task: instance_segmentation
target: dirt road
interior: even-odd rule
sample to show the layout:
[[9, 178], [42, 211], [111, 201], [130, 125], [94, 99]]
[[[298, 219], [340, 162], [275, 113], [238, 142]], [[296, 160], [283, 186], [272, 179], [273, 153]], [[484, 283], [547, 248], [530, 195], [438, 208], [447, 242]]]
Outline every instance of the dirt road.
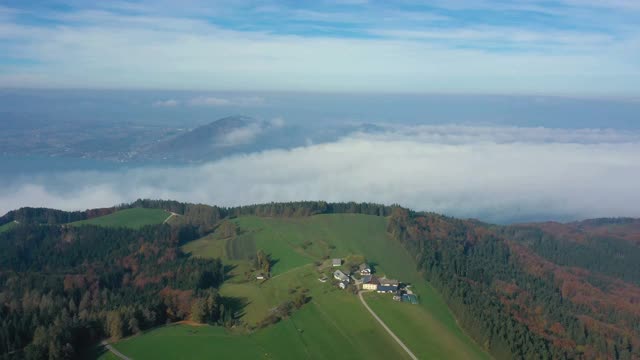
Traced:
[[375, 313], [368, 305], [365, 301], [362, 295], [362, 290], [358, 294], [360, 300], [365, 307], [371, 314], [382, 326], [389, 334], [407, 353], [413, 360], [419, 360], [404, 343], [389, 329], [386, 325]]

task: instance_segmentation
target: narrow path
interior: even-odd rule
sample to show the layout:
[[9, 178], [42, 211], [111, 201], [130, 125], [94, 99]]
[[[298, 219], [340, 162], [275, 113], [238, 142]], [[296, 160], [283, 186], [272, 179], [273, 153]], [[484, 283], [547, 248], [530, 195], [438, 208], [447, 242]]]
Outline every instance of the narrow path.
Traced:
[[178, 214], [173, 212], [170, 212], [170, 214], [163, 222], [163, 224], [167, 223], [172, 217], [177, 216], [178, 216]]
[[293, 268], [281, 273], [269, 278], [268, 279], [268, 280], [272, 280], [282, 275], [295, 271], [300, 270], [300, 269], [309, 265], [311, 264], [305, 264], [294, 268]]
[[362, 295], [362, 290], [358, 294], [360, 300], [365, 307], [371, 314], [382, 326], [389, 334], [407, 353], [413, 360], [419, 360], [404, 343], [389, 329], [386, 325], [375, 313], [368, 305], [365, 301]]
[[105, 340], [106, 341], [102, 341], [102, 345], [108, 350], [114, 354], [114, 355], [123, 360], [133, 360], [120, 352], [111, 345]]

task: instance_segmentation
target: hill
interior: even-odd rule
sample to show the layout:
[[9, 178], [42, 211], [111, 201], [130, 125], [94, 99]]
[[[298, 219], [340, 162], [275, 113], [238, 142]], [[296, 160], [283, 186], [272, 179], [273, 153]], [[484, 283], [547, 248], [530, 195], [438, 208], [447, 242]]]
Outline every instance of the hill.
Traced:
[[300, 129], [290, 126], [284, 126], [277, 122], [260, 121], [249, 117], [241, 116], [229, 116], [195, 128], [171, 138], [165, 139], [136, 150], [134, 159], [173, 160], [182, 161], [199, 161], [216, 159], [233, 154], [253, 152], [268, 149], [287, 148], [304, 144], [304, 138], [298, 133]]
[[[638, 281], [639, 260], [636, 219], [599, 219], [567, 224], [548, 223], [499, 226], [376, 204], [308, 202], [277, 203], [228, 208], [171, 201], [142, 200], [115, 208], [70, 212], [47, 209], [19, 209], [0, 218], [0, 223], [21, 222], [0, 233], [0, 354], [6, 358], [73, 357], [103, 338], [126, 339], [113, 345], [139, 359], [157, 349], [169, 355], [181, 351], [224, 352], [239, 345], [238, 353], [253, 358], [254, 350], [277, 359], [282, 355], [274, 346], [286, 336], [291, 351], [300, 357], [333, 358], [344, 356], [400, 358], [407, 355], [365, 310], [352, 285], [341, 291], [333, 281], [319, 281], [332, 275], [331, 257], [341, 257], [343, 272], [367, 259], [375, 272], [410, 284], [420, 304], [394, 302], [389, 294], [365, 294], [364, 301], [417, 357], [482, 358], [489, 354], [496, 359], [529, 358], [633, 359], [640, 356], [640, 288]], [[141, 208], [178, 213], [166, 223], [136, 228], [121, 227], [126, 217], [110, 223], [114, 226], [66, 226], [71, 222], [112, 213], [111, 218], [127, 208]], [[156, 327], [186, 320], [209, 325]], [[230, 348], [211, 348], [217, 341], [230, 343]]]
[[[603, 358], [624, 359], [637, 357], [640, 352], [640, 334], [638, 326], [640, 322], [640, 288], [638, 284], [638, 264], [640, 249], [626, 239], [603, 236], [598, 232], [585, 231], [585, 240], [570, 234], [577, 224], [554, 225], [557, 235], [550, 233], [548, 224], [531, 224], [502, 227], [455, 219], [427, 213], [416, 214], [399, 209], [390, 217], [389, 231], [415, 254], [415, 258], [432, 284], [441, 291], [462, 326], [478, 341], [489, 346], [495, 357], [527, 357], [532, 353], [544, 358]], [[624, 238], [637, 236], [631, 228]], [[600, 223], [594, 219], [583, 224]]]
[[8, 231], [9, 230], [15, 226], [17, 225], [17, 223], [13, 221], [8, 223], [7, 223], [3, 225], [0, 225], [0, 232]]
[[70, 225], [78, 226], [85, 225], [92, 225], [114, 227], [118, 227], [139, 228], [146, 225], [162, 224], [172, 214], [164, 210], [157, 209], [133, 208], [131, 209], [123, 209], [110, 214], [93, 218], [87, 220], [83, 220], [70, 223]]
[[[327, 315], [334, 320], [343, 318], [348, 321], [338, 329], [333, 329], [332, 333], [341, 333], [355, 341], [359, 339], [358, 333], [350, 327], [350, 323], [370, 323], [372, 328], [378, 328], [353, 294], [346, 294], [335, 287], [318, 281], [320, 274], [317, 264], [325, 259], [338, 257], [347, 259], [356, 255], [362, 256], [375, 266], [377, 275], [383, 274], [413, 284], [413, 290], [422, 300], [418, 306], [394, 302], [389, 295], [381, 302], [391, 310], [380, 315], [393, 331], [409, 335], [400, 339], [420, 358], [453, 356], [457, 358], [486, 358], [485, 354], [461, 331], [442, 299], [435, 290], [426, 284], [416, 270], [409, 253], [387, 235], [385, 217], [356, 214], [327, 214], [297, 218], [263, 218], [252, 216], [243, 216], [233, 220], [240, 232], [238, 236], [222, 238], [216, 234], [194, 241], [183, 246], [183, 250], [197, 256], [220, 258], [236, 266], [230, 279], [220, 289], [220, 294], [245, 298], [247, 303], [242, 319], [251, 324], [256, 324], [268, 315], [268, 310], [287, 297], [287, 290], [291, 287], [302, 287], [310, 289], [311, 306], [318, 308], [318, 312]], [[272, 269], [273, 277], [264, 283], [256, 283], [245, 275], [251, 257], [255, 255], [256, 249], [260, 249], [271, 255], [275, 263]], [[413, 313], [400, 323], [392, 320], [403, 310]], [[340, 313], [347, 303], [352, 304], [349, 312]], [[296, 320], [297, 313], [291, 317], [300, 326], [309, 325]], [[381, 342], [388, 336], [383, 333], [375, 342]], [[314, 342], [311, 338], [304, 343]]]
[[127, 153], [132, 156], [125, 161], [136, 160], [166, 160], [182, 162], [192, 162], [209, 161], [236, 154], [243, 154], [276, 149], [290, 149], [295, 147], [304, 146], [310, 142], [315, 143], [323, 143], [337, 140], [349, 134], [360, 132], [375, 133], [385, 129], [369, 124], [359, 125], [350, 124], [332, 127], [303, 125], [299, 123], [295, 124], [286, 124], [278, 119], [267, 121], [244, 116], [228, 116], [197, 127], [170, 137], [165, 137], [153, 142], [148, 142]]

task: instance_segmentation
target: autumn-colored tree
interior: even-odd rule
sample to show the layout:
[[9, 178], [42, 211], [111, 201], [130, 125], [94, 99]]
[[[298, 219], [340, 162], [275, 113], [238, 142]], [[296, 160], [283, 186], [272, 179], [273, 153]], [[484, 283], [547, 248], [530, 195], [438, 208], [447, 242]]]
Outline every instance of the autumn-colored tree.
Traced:
[[203, 323], [206, 321], [206, 317], [207, 313], [206, 304], [205, 300], [201, 299], [196, 299], [191, 307], [191, 313], [190, 317], [191, 321], [198, 323]]
[[257, 253], [257, 262], [258, 268], [266, 275], [264, 276], [268, 276], [270, 272], [271, 262], [270, 256], [265, 253], [261, 250], [260, 249]]
[[106, 329], [111, 338], [115, 340], [122, 338], [123, 334], [123, 323], [122, 318], [120, 312], [116, 311], [112, 311], [107, 314], [107, 322], [106, 320], [107, 329]]
[[233, 237], [237, 235], [238, 233], [238, 228], [236, 224], [230, 221], [223, 221], [220, 226], [218, 230], [220, 235], [224, 238]]

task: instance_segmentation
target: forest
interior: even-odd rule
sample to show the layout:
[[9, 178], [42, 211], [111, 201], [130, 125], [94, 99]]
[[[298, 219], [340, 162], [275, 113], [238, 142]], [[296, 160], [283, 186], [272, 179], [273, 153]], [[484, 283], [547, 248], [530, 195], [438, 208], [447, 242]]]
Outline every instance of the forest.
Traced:
[[193, 227], [150, 226], [137, 231], [121, 228], [105, 228], [94, 226], [73, 227], [26, 223], [0, 234], [0, 328], [0, 357], [6, 359], [43, 359], [82, 358], [87, 350], [99, 340], [108, 337], [116, 339], [165, 323], [187, 319], [194, 303], [206, 303], [199, 320], [203, 322], [218, 323], [230, 319], [231, 310], [225, 312], [223, 299], [219, 298], [216, 289], [224, 279], [224, 267], [220, 261], [190, 258], [180, 252], [178, 245], [198, 235]]
[[[158, 200], [140, 200], [112, 208], [73, 212], [26, 208], [13, 211], [0, 218], [0, 225], [13, 221], [20, 223], [0, 235], [0, 359], [80, 358], [88, 347], [107, 337], [120, 338], [163, 324], [187, 319], [224, 326], [234, 324], [232, 302], [218, 295], [217, 289], [224, 280], [225, 266], [220, 261], [191, 258], [180, 251], [180, 245], [209, 233], [227, 219], [239, 216], [292, 217], [332, 213], [356, 213], [388, 217], [388, 237], [414, 254], [416, 267], [443, 296], [460, 324], [473, 339], [497, 359], [632, 359], [640, 357], [640, 254], [636, 222], [618, 219], [600, 219], [580, 224], [532, 224], [499, 226], [378, 204], [309, 202], [276, 203], [229, 208]], [[71, 227], [64, 224], [134, 207], [161, 208], [181, 215], [176, 223], [143, 227], [139, 230], [90, 226]], [[282, 308], [282, 316], [286, 316], [292, 306]]]
[[[638, 247], [619, 239], [588, 236], [589, 242], [599, 244], [592, 246], [575, 244], [544, 231], [537, 225], [499, 227], [468, 220], [460, 220], [429, 213], [415, 213], [397, 208], [389, 219], [388, 232], [415, 254], [416, 262], [426, 277], [443, 295], [460, 323], [472, 336], [498, 359], [575, 359], [632, 359], [640, 357], [640, 289], [637, 285]], [[629, 248], [629, 252], [616, 258], [601, 248], [607, 243], [615, 244], [608, 249]]]

